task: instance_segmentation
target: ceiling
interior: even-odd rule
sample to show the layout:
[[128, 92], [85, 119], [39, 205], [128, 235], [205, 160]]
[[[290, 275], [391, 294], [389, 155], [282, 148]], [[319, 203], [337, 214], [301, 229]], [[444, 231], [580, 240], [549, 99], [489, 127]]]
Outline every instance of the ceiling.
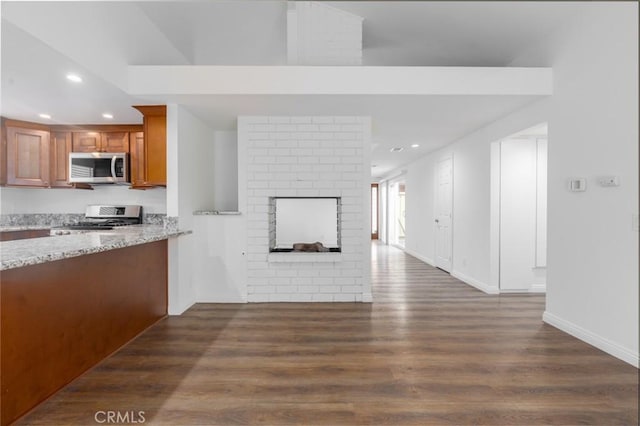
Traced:
[[[142, 117], [131, 105], [149, 103], [180, 103], [218, 130], [235, 130], [237, 115], [260, 114], [295, 115], [306, 114], [371, 115], [373, 124], [372, 175], [379, 177], [418, 157], [445, 145], [535, 100], [528, 96], [244, 96], [134, 97], [125, 93], [127, 65], [279, 65], [286, 63], [286, 1], [217, 1], [106, 2], [2, 2], [2, 75], [1, 110], [3, 116], [31, 121], [44, 122], [37, 114], [48, 113], [53, 117], [49, 122], [86, 124], [106, 123], [101, 113], [108, 112], [114, 115], [113, 123], [141, 123]], [[364, 17], [363, 65], [484, 66], [506, 66], [529, 46], [538, 43], [581, 11], [581, 2], [456, 2], [348, 1], [327, 3]], [[71, 70], [83, 76], [83, 84], [73, 84], [63, 77]], [[396, 146], [405, 148], [401, 153], [390, 153], [389, 149]], [[419, 148], [409, 148], [414, 143], [420, 144]]]

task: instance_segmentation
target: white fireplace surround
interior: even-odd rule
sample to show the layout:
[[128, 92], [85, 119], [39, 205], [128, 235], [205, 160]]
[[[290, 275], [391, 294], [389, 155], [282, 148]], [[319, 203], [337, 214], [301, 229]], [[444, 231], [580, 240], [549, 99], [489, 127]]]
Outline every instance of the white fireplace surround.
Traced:
[[[371, 302], [370, 265], [370, 177], [371, 117], [341, 116], [242, 116], [238, 118], [239, 208], [246, 213], [247, 233], [247, 301], [255, 302]], [[273, 200], [281, 198], [328, 198], [339, 199], [340, 213], [339, 252], [318, 253], [270, 252], [275, 230], [270, 220], [274, 219]]]

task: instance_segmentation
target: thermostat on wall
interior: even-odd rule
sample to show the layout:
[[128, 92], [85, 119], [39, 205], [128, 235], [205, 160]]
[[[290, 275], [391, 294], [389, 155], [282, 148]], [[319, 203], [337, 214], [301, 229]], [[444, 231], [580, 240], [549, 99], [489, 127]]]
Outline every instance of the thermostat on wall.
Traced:
[[571, 178], [569, 181], [569, 187], [570, 191], [575, 192], [581, 192], [586, 191], [586, 179], [584, 178]]
[[615, 187], [619, 186], [619, 177], [617, 176], [601, 176], [598, 180], [600, 185], [604, 187]]

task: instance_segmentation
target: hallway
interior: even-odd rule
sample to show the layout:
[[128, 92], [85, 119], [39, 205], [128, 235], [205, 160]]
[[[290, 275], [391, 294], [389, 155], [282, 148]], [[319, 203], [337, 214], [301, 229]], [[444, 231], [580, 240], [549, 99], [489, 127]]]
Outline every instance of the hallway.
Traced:
[[638, 370], [542, 322], [544, 295], [488, 296], [394, 248], [375, 243], [371, 246], [374, 304], [346, 303], [197, 304], [180, 317], [169, 317], [157, 323], [124, 348], [41, 405], [17, 424], [96, 424], [96, 412], [113, 411], [139, 420], [140, 411], [146, 424], [186, 425], [283, 424], [325, 425], [526, 424], [638, 424]]

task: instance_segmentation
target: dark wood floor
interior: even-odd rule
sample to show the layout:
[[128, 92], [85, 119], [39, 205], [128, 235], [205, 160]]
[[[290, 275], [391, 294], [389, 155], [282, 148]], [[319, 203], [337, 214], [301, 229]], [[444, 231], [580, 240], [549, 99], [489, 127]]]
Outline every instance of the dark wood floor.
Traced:
[[373, 278], [375, 304], [336, 303], [298, 304], [195, 305], [184, 316], [167, 318], [23, 418], [20, 424], [96, 424], [94, 416], [97, 411], [116, 411], [134, 417], [142, 410], [146, 424], [180, 425], [247, 424], [282, 425], [332, 425], [471, 424], [638, 425], [638, 370], [541, 322], [545, 297], [538, 295], [488, 296], [395, 249], [374, 245]]

